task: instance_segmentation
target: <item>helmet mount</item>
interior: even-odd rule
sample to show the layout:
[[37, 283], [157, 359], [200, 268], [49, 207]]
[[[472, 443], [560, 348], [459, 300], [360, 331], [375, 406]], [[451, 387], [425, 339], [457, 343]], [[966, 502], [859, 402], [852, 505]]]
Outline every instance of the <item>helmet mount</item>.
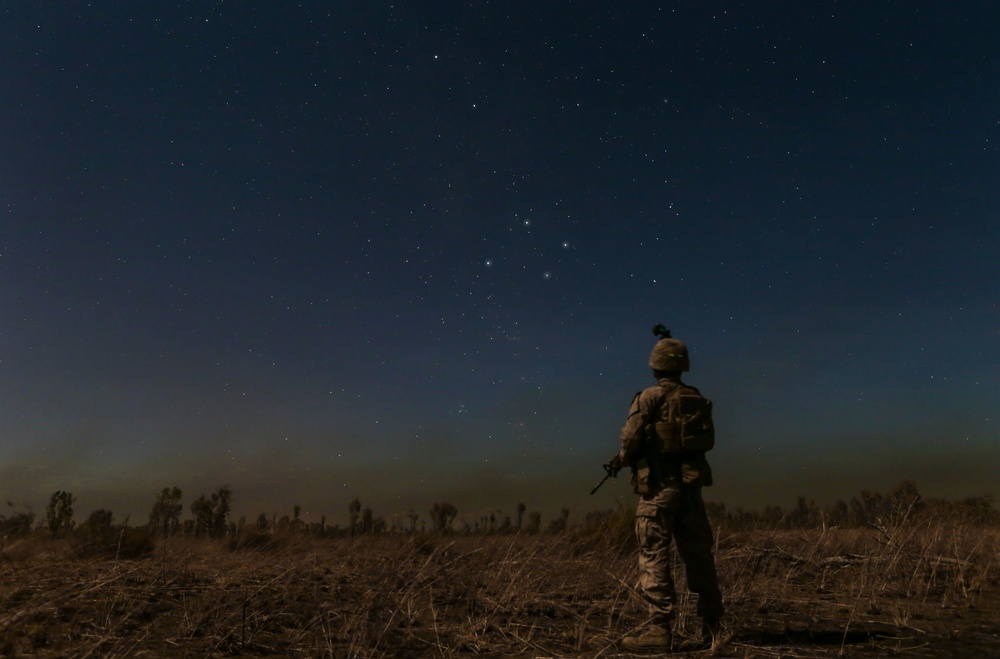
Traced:
[[652, 327], [652, 333], [656, 336], [663, 338], [671, 338], [671, 330], [667, 329], [663, 324], [658, 323]]
[[656, 324], [652, 330], [653, 334], [659, 338], [650, 354], [649, 365], [653, 370], [673, 374], [678, 374], [689, 371], [690, 365], [687, 346], [684, 342], [671, 336], [671, 331], [661, 324]]

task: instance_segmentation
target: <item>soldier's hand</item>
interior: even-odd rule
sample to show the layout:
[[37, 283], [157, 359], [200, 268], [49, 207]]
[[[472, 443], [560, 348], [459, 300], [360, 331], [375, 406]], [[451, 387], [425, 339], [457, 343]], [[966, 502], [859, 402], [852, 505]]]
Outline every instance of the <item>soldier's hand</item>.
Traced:
[[616, 454], [604, 465], [604, 469], [613, 477], [616, 477], [623, 466], [622, 460], [620, 455]]

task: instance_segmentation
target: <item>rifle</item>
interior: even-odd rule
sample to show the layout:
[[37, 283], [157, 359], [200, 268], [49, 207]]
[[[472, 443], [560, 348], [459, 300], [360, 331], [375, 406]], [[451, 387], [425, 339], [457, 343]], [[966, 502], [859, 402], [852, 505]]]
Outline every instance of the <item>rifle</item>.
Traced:
[[616, 477], [620, 468], [609, 463], [602, 465], [606, 473], [604, 477], [590, 492], [591, 496], [610, 478]]

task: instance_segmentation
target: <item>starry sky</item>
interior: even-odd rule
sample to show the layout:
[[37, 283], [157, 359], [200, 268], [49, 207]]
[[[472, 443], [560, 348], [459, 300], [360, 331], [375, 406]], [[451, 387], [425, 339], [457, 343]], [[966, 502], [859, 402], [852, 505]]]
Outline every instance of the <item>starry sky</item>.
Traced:
[[588, 496], [613, 452], [633, 393], [653, 383], [647, 364], [654, 323], [662, 322], [691, 347], [690, 382], [714, 401], [718, 435], [710, 499], [746, 507], [792, 503], [798, 494], [823, 503], [913, 478], [926, 495], [954, 497], [993, 492], [1000, 453], [1000, 264], [1000, 5], [991, 1], [645, 2], [521, 2], [15, 2], [0, 7], [0, 399], [0, 498], [40, 512], [57, 488], [75, 493], [80, 516], [104, 507], [142, 522], [161, 488], [179, 485], [186, 501], [229, 484], [237, 515], [289, 514], [297, 503], [305, 519], [342, 522], [353, 496], [387, 519], [446, 500], [472, 521], [489, 508], [511, 515], [519, 501], [549, 517], [565, 505], [575, 513], [632, 501], [624, 478]]

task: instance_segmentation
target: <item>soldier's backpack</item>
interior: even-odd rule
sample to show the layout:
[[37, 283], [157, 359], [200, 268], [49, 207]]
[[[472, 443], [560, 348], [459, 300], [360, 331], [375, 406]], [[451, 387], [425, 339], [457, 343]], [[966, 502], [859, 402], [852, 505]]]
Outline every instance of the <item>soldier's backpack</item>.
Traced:
[[700, 394], [697, 388], [688, 385], [671, 383], [663, 386], [666, 391], [666, 396], [658, 419], [654, 424], [655, 435], [659, 442], [661, 451], [666, 454], [687, 453], [702, 453], [710, 450], [714, 447], [715, 431], [712, 416], [712, 402]]

